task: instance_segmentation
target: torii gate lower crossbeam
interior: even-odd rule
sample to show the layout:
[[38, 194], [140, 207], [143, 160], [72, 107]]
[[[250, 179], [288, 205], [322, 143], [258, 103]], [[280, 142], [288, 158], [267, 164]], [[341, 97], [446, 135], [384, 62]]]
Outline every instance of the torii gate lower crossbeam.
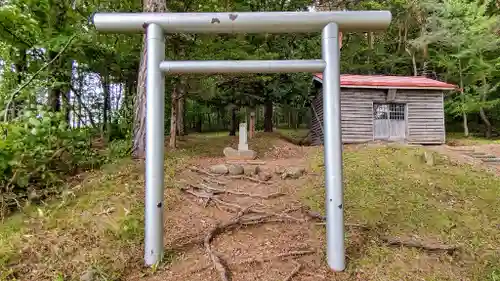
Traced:
[[[262, 73], [285, 72], [323, 72], [324, 156], [325, 161], [327, 246], [327, 260], [330, 268], [336, 271], [343, 271], [345, 267], [342, 164], [342, 146], [340, 104], [339, 27], [346, 31], [373, 30], [387, 27], [391, 19], [390, 11], [357, 11], [355, 12], [278, 12], [256, 13], [140, 13], [134, 14], [112, 13], [94, 14], [92, 21], [98, 30], [117, 32], [137, 32], [146, 29], [147, 38], [146, 107], [146, 187], [145, 210], [145, 264], [151, 265], [161, 261], [163, 254], [164, 170], [164, 112], [165, 86], [164, 73]], [[284, 61], [181, 61], [175, 62], [165, 61], [165, 33], [185, 32], [200, 33], [269, 32], [285, 33], [318, 31], [322, 29], [322, 60]]]

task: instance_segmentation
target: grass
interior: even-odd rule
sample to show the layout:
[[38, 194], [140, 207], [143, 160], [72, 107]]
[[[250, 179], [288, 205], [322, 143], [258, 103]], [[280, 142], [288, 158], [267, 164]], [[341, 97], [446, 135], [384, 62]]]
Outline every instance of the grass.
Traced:
[[[63, 197], [41, 206], [31, 206], [7, 219], [0, 231], [0, 265], [0, 271], [7, 272], [0, 280], [74, 280], [85, 271], [92, 270], [98, 280], [117, 280], [125, 265], [141, 254], [138, 240], [129, 239], [128, 232], [141, 230], [142, 212], [139, 194], [141, 193], [143, 180], [136, 163], [124, 160], [123, 163], [110, 165], [85, 177], [81, 183], [69, 188]], [[134, 230], [127, 228], [135, 220]]]
[[283, 137], [284, 139], [294, 143], [302, 141], [308, 134], [309, 133], [309, 129], [300, 128], [298, 129], [287, 129], [279, 128], [281, 129], [277, 129], [277, 133]]
[[473, 145], [492, 144], [500, 144], [500, 140], [499, 138], [487, 139], [483, 137], [475, 136], [464, 137], [462, 133], [457, 133], [449, 132], [448, 134], [447, 132], [446, 140], [447, 144], [457, 146], [469, 146]]
[[[366, 224], [375, 230], [363, 234], [350, 229], [347, 234], [348, 274], [365, 278], [355, 280], [467, 280], [495, 281], [500, 280], [500, 206], [500, 180], [488, 174], [473, 170], [470, 166], [452, 164], [438, 156], [434, 166], [428, 166], [421, 161], [422, 148], [369, 146], [359, 149], [346, 148], [344, 157], [346, 218], [348, 222]], [[142, 271], [148, 275], [154, 271], [142, 268], [143, 210], [144, 184], [142, 164], [127, 159], [76, 179], [70, 184], [61, 198], [38, 206], [31, 206], [5, 220], [0, 226], [0, 280], [40, 280], [57, 281], [78, 280], [81, 274], [91, 271], [97, 281], [119, 280], [132, 271]], [[165, 166], [166, 208], [174, 208], [179, 202], [168, 196], [168, 188], [176, 186], [174, 176], [193, 157], [221, 157], [224, 146], [236, 146], [238, 138], [214, 134], [185, 136], [176, 151], [166, 150]], [[423, 239], [458, 245], [463, 249], [454, 255], [429, 254], [416, 249], [386, 247], [378, 240], [377, 235], [404, 236], [417, 235]], [[324, 183], [320, 180], [303, 187], [303, 200], [313, 208], [323, 212]], [[270, 143], [277, 138], [277, 134], [258, 134], [249, 145], [261, 155], [272, 147]], [[321, 173], [322, 154], [319, 148], [310, 148], [318, 152], [312, 154], [310, 161], [312, 170]], [[177, 253], [168, 251], [164, 260], [168, 263], [176, 259]]]
[[[357, 233], [353, 230], [348, 231], [347, 250], [349, 258], [348, 271], [366, 275], [367, 280], [473, 280], [490, 281], [497, 280], [500, 272], [500, 205], [497, 200], [500, 196], [500, 178], [475, 170], [471, 166], [453, 164], [436, 155], [437, 163], [433, 166], [426, 165], [420, 158], [424, 150], [417, 148], [388, 146], [368, 147], [361, 149], [347, 149], [344, 153], [345, 211], [346, 221], [368, 225], [378, 233]], [[407, 237], [415, 235], [422, 239], [461, 246], [459, 253], [452, 256], [445, 254], [429, 254], [417, 249], [386, 247], [377, 239], [377, 235], [402, 236]], [[303, 196], [306, 203], [316, 210], [324, 211], [324, 181], [313, 183], [305, 189]], [[322, 157], [320, 152], [310, 160], [313, 169], [321, 172]]]
[[[91, 272], [96, 281], [106, 281], [119, 280], [131, 270], [140, 270], [148, 274], [154, 271], [144, 269], [142, 265], [143, 213], [144, 172], [142, 164], [131, 160], [124, 160], [111, 165], [106, 165], [102, 169], [80, 177], [66, 187], [66, 192], [59, 198], [41, 205], [26, 207], [23, 211], [9, 217], [0, 224], [0, 281], [29, 280], [43, 280], [56, 281], [79, 280], [80, 275]], [[165, 154], [165, 188], [168, 195], [168, 188], [176, 186], [175, 175], [193, 157], [221, 157], [223, 148], [231, 145], [235, 147], [238, 139], [225, 134], [187, 135], [179, 144], [179, 149], [175, 151], [167, 150]], [[262, 152], [269, 150], [269, 142], [275, 135], [259, 134], [251, 143], [249, 148]], [[176, 258], [176, 253], [166, 252], [164, 259], [165, 264]], [[165, 205], [168, 210], [177, 204], [167, 195]]]
[[[119, 163], [108, 166], [76, 180], [82, 182], [67, 188], [66, 196], [40, 206], [31, 206], [5, 220], [0, 228], [0, 280], [77, 280], [81, 274], [91, 271], [97, 281], [119, 280], [124, 273], [132, 267], [142, 268], [143, 209], [143, 196], [144, 182], [142, 164], [129, 160], [124, 160]], [[181, 153], [168, 153], [165, 162], [165, 179], [167, 188], [171, 186], [175, 172], [189, 158]], [[167, 197], [166, 202], [167, 209], [173, 204]]]

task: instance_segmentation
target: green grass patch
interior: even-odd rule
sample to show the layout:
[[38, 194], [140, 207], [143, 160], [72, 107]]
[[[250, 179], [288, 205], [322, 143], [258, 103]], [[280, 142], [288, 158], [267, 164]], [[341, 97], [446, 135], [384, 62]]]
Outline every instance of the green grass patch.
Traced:
[[[466, 277], [470, 280], [495, 280], [500, 268], [500, 205], [497, 200], [500, 196], [500, 179], [492, 175], [474, 170], [471, 166], [452, 164], [435, 153], [436, 163], [433, 167], [425, 164], [421, 156], [424, 150], [417, 148], [390, 146], [377, 146], [352, 150], [347, 148], [344, 154], [345, 214], [347, 222], [364, 224], [377, 231], [377, 235], [400, 236], [408, 237], [415, 235], [423, 239], [460, 246], [461, 252], [453, 256], [433, 254], [429, 254], [417, 249], [397, 248], [386, 247], [371, 233], [366, 233], [362, 245], [352, 245], [354, 239], [359, 233], [347, 232], [347, 247], [357, 247], [357, 252], [363, 252], [350, 260], [348, 269], [352, 272], [378, 272], [369, 280], [461, 280]], [[304, 201], [314, 209], [324, 212], [324, 182], [321, 180], [310, 185], [303, 192]], [[319, 151], [311, 160], [313, 170], [322, 171], [322, 155]]]
[[277, 129], [276, 132], [284, 139], [292, 143], [299, 145], [301, 145], [301, 142], [305, 141], [305, 140], [309, 133], [309, 129], [301, 128], [297, 129]]
[[461, 133], [447, 133], [446, 138], [446, 142], [448, 145], [459, 146], [470, 146], [474, 145], [493, 144], [500, 144], [500, 138], [495, 138], [489, 139], [482, 137], [476, 136], [472, 136], [466, 137]]
[[[95, 279], [101, 281], [119, 280], [124, 272], [132, 267], [142, 267], [142, 241], [144, 233], [143, 218], [143, 194], [144, 188], [143, 165], [131, 160], [124, 160], [106, 166], [102, 169], [76, 179], [59, 198], [38, 206], [31, 206], [5, 220], [0, 227], [0, 281], [27, 280], [78, 280], [81, 274], [91, 271]], [[180, 151], [167, 154], [165, 161], [165, 184], [167, 188], [172, 187], [174, 174], [189, 158]], [[174, 253], [167, 253], [167, 262], [173, 259]], [[166, 205], [173, 204], [167, 197]]]

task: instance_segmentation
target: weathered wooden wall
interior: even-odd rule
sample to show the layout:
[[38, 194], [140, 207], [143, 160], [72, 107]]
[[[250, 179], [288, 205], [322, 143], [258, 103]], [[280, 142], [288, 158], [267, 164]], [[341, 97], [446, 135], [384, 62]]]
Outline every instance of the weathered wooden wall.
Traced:
[[[406, 111], [407, 111], [406, 118], [407, 126], [406, 141], [410, 143], [431, 144], [440, 144], [445, 142], [444, 110], [443, 105], [443, 95], [441, 91], [431, 90], [410, 90], [398, 89], [394, 101], [387, 101], [387, 90], [381, 89], [365, 89], [343, 88], [341, 94], [341, 110], [343, 143], [357, 143], [371, 141], [373, 140], [373, 103], [381, 103], [390, 102], [407, 104]], [[313, 100], [312, 105], [311, 138], [313, 145], [319, 145], [323, 143], [323, 109], [322, 92], [320, 87], [319, 91]]]

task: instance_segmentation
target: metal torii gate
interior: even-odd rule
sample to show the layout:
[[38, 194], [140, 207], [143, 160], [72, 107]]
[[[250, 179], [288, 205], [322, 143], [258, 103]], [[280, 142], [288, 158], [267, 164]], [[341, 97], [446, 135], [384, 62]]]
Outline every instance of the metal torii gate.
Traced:
[[[149, 266], [160, 261], [163, 255], [164, 165], [164, 100], [165, 82], [163, 73], [266, 73], [301, 72], [323, 72], [324, 140], [324, 148], [326, 191], [327, 263], [335, 271], [343, 271], [345, 267], [342, 166], [342, 148], [340, 102], [339, 29], [346, 31], [363, 31], [385, 29], [391, 21], [391, 13], [387, 11], [345, 11], [341, 12], [243, 12], [221, 13], [95, 13], [91, 19], [97, 30], [107, 32], [146, 32], [147, 41], [146, 104], [146, 176], [145, 221], [145, 263]], [[280, 60], [263, 61], [257, 60], [235, 61], [165, 61], [165, 33], [285, 33], [316, 32], [322, 30], [322, 60]]]

